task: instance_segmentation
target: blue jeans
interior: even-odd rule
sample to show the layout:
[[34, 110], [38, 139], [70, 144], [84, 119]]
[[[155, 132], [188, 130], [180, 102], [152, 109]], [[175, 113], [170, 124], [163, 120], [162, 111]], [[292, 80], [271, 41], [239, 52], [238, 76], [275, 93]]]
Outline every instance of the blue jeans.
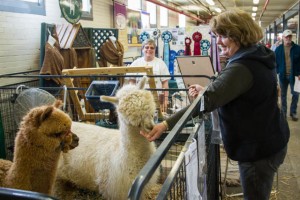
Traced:
[[287, 146], [281, 150], [273, 155], [267, 158], [253, 162], [238, 162], [239, 166], [240, 175], [244, 196], [244, 200], [269, 200], [270, 194], [271, 193], [274, 176], [275, 173], [283, 162], [287, 152]]
[[299, 95], [299, 93], [295, 92], [294, 89], [294, 85], [290, 84], [290, 82], [289, 77], [286, 77], [285, 80], [280, 80], [281, 96], [281, 98], [282, 110], [286, 117], [287, 113], [287, 94], [288, 86], [290, 85], [291, 90], [292, 98], [290, 109], [290, 115], [292, 114], [296, 114], [297, 112], [297, 107]]

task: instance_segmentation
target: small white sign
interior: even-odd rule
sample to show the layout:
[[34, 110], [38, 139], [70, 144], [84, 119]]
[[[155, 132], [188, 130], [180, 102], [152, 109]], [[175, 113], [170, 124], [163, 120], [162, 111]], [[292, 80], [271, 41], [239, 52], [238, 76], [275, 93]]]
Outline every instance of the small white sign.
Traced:
[[295, 78], [295, 82], [294, 87], [294, 91], [300, 93], [300, 81], [296, 75]]

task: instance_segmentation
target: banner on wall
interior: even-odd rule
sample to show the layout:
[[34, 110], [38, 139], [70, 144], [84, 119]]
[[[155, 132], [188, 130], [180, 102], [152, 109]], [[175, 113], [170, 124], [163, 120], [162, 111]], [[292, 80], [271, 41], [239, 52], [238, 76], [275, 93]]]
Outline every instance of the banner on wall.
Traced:
[[126, 10], [126, 6], [123, 4], [116, 2], [114, 2], [114, 16], [115, 28], [121, 29], [121, 30], [126, 28], [126, 19], [127, 15]]
[[119, 29], [118, 40], [123, 44], [125, 52], [128, 48], [127, 41], [128, 41], [127, 34], [127, 25], [126, 27], [127, 17], [126, 4], [121, 3], [114, 1], [114, 24], [115, 28]]
[[128, 44], [138, 44], [139, 42], [138, 38], [140, 34], [142, 25], [141, 16], [141, 12], [136, 10], [128, 9], [127, 10], [127, 28]]

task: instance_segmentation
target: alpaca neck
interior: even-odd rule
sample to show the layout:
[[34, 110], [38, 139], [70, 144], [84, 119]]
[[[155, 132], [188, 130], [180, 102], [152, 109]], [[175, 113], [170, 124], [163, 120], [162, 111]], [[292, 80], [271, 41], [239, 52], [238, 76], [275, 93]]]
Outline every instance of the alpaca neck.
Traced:
[[[154, 146], [153, 145], [155, 144], [150, 143], [147, 139], [140, 134], [140, 127], [138, 127], [126, 124], [120, 119], [119, 120], [119, 125], [121, 137], [121, 149], [122, 147], [124, 153], [133, 152], [133, 150], [136, 154], [134, 155], [136, 158], [137, 154], [141, 154], [142, 157], [147, 156], [153, 153]], [[144, 151], [136, 151], [136, 149], [141, 149]], [[132, 151], [130, 150], [133, 149]]]
[[56, 175], [57, 166], [60, 155], [60, 151], [55, 150], [52, 153], [41, 147], [35, 146], [27, 143], [26, 145], [19, 144], [15, 152], [14, 157], [13, 163], [8, 173], [6, 180], [6, 184], [11, 187], [21, 189], [50, 194], [53, 186]]
[[[60, 149], [53, 149], [53, 151], [49, 151], [44, 147], [35, 145], [30, 143], [22, 144], [18, 143], [18, 147], [15, 151], [14, 158], [13, 162], [18, 164], [25, 165], [24, 167], [33, 168], [43, 168], [47, 166], [48, 169], [53, 169], [53, 167], [57, 165], [61, 151]], [[19, 165], [15, 167], [21, 168]], [[38, 163], [41, 165], [36, 165]]]
[[119, 120], [119, 127], [121, 135], [122, 141], [126, 143], [132, 143], [132, 141], [141, 141], [139, 142], [145, 141], [145, 137], [144, 139], [143, 136], [140, 135], [140, 128], [138, 127], [126, 124], [121, 120]]

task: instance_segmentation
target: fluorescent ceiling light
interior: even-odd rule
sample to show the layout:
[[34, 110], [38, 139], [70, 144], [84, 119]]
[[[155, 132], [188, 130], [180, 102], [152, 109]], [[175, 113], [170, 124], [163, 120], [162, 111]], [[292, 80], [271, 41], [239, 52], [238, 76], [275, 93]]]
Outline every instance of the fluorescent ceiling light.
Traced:
[[252, 6], [252, 11], [256, 12], [258, 8], [259, 7], [254, 6], [253, 8]]
[[259, 0], [253, 0], [254, 5], [255, 4], [258, 4], [259, 2]]
[[210, 5], [215, 5], [214, 1], [212, 0], [206, 0], [206, 2]]
[[216, 7], [215, 10], [216, 12], [221, 13], [222, 11], [220, 8]]

